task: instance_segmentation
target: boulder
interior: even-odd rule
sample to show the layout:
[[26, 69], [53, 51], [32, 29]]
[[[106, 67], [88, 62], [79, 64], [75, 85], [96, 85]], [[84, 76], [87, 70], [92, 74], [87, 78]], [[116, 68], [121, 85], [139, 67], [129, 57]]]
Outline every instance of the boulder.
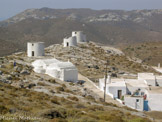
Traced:
[[95, 65], [94, 67], [95, 69], [99, 69], [99, 66]]
[[116, 73], [112, 73], [111, 76], [112, 77], [117, 77], [117, 74]]
[[0, 82], [8, 84], [11, 84], [12, 82], [5, 79], [1, 79]]
[[124, 72], [120, 72], [117, 74], [121, 74], [122, 75], [126, 73]]
[[12, 76], [10, 75], [9, 75], [5, 78], [8, 80], [12, 80]]
[[111, 67], [112, 70], [115, 71], [118, 69], [115, 67]]
[[45, 79], [41, 78], [40, 77], [39, 81], [43, 81]]
[[44, 117], [49, 119], [60, 118], [64, 118], [61, 113], [56, 110], [50, 110], [46, 112], [43, 114]]
[[20, 76], [18, 72], [12, 72], [11, 75], [15, 77], [19, 77]]
[[17, 72], [21, 72], [22, 70], [22, 68], [21, 67], [17, 67], [15, 68]]
[[28, 88], [30, 89], [35, 86], [37, 85], [32, 83], [30, 84], [29, 84]]
[[30, 75], [30, 71], [26, 70], [22, 70], [20, 73], [20, 74], [25, 75]]

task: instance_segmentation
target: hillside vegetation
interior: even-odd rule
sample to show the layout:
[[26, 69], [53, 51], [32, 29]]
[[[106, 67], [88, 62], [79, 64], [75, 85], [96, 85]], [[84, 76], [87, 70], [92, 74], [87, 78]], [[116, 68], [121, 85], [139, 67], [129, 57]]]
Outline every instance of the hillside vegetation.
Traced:
[[[131, 111], [123, 111], [122, 108], [113, 107], [113, 105], [107, 103], [103, 104], [96, 101], [94, 105], [92, 104], [90, 100], [86, 103], [82, 103], [81, 101], [76, 98], [69, 98], [67, 99], [63, 97], [59, 97], [55, 96], [53, 97], [43, 93], [40, 93], [24, 89], [16, 88], [6, 84], [0, 83], [1, 88], [0, 89], [0, 114], [6, 117], [15, 117], [17, 122], [20, 121], [20, 122], [25, 121], [31, 121], [30, 119], [37, 121], [42, 121], [42, 122], [46, 121], [53, 122], [68, 122], [77, 121], [82, 122], [84, 121], [89, 122], [91, 121], [96, 122], [100, 121], [105, 122], [109, 121], [120, 122], [124, 121], [126, 122], [131, 121], [138, 122], [140, 121], [145, 122], [149, 122], [149, 120], [145, 118], [140, 117], [133, 115], [131, 115]], [[1, 122], [6, 122], [5, 120], [1, 120]], [[23, 118], [19, 120], [18, 119], [18, 118]], [[26, 117], [31, 117], [29, 118]]]
[[46, 49], [46, 54], [52, 56], [61, 60], [67, 61], [70, 60], [78, 69], [80, 73], [87, 77], [91, 79], [98, 80], [99, 78], [103, 78], [105, 74], [105, 68], [107, 59], [108, 61], [108, 72], [113, 75], [111, 76], [114, 77], [126, 77], [128, 74], [128, 78], [132, 73], [134, 76], [138, 74], [136, 73], [143, 72], [151, 72], [156, 73], [156, 72], [153, 68], [148, 66], [143, 63], [139, 62], [136, 60], [132, 58], [132, 59], [128, 57], [118, 50], [114, 48], [110, 47], [106, 47], [101, 45], [99, 45], [93, 42], [89, 42], [91, 43], [79, 44], [78, 43], [78, 47], [74, 47], [68, 48], [70, 47], [63, 48], [63, 46], [61, 45], [52, 45]]
[[[31, 119], [37, 121], [48, 122], [71, 122], [75, 121], [82, 122], [86, 121], [87, 122], [99, 122], [97, 121], [106, 122], [108, 121], [113, 122], [131, 122], [129, 121], [138, 122], [140, 121], [145, 122], [151, 122], [152, 117], [142, 112], [139, 112], [126, 107], [121, 107], [115, 104], [103, 102], [103, 99], [95, 93], [88, 89], [83, 88], [85, 84], [64, 82], [44, 74], [40, 74], [33, 72], [32, 68], [29, 64], [35, 59], [26, 57], [26, 53], [21, 53], [15, 54], [0, 58], [0, 63], [1, 67], [0, 69], [1, 73], [0, 78], [0, 113], [4, 118], [11, 117], [16, 117], [16, 122], [20, 121], [31, 121]], [[87, 65], [91, 67], [85, 67], [86, 70], [88, 69], [92, 70], [97, 67], [93, 67], [93, 62], [102, 59], [102, 57], [107, 55], [103, 49], [99, 48], [96, 44], [91, 43], [89, 44], [81, 45], [75, 48], [70, 48], [76, 50], [74, 55], [82, 56], [82, 51], [84, 50], [88, 51], [90, 55], [96, 54], [94, 55], [91, 61], [87, 59], [82, 59], [80, 65], [77, 65], [79, 71], [86, 76], [91, 77], [98, 76], [104, 73], [92, 74], [89, 75], [84, 73], [89, 72], [89, 71], [83, 71], [83, 66], [85, 65], [85, 61], [90, 61], [91, 65]], [[73, 63], [75, 58], [73, 54], [72, 50], [68, 50], [68, 48], [64, 48], [60, 45], [52, 45], [46, 49], [46, 58], [56, 55], [57, 59], [67, 60], [66, 56], [70, 56]], [[60, 53], [55, 54], [60, 49], [58, 48], [62, 48], [62, 51], [66, 52], [64, 56]], [[102, 55], [96, 53], [100, 50], [104, 51]], [[13, 61], [16, 61], [17, 63], [15, 67], [13, 65]], [[116, 56], [116, 53], [112, 51], [111, 54]], [[84, 57], [87, 58], [87, 57], [84, 53]], [[94, 73], [98, 72], [94, 70]], [[57, 46], [54, 48], [52, 47]]]
[[136, 57], [141, 59], [143, 63], [155, 66], [158, 66], [158, 63], [161, 63], [162, 65], [162, 43], [160, 42], [146, 42], [148, 43], [143, 43], [131, 45], [125, 47], [124, 46], [122, 50], [123, 50], [125, 54], [131, 57]]

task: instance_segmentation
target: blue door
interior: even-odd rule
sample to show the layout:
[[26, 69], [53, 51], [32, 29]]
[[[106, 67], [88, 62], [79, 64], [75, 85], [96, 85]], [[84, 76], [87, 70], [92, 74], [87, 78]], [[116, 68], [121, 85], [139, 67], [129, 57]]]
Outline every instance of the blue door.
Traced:
[[148, 111], [148, 101], [146, 99], [144, 102], [144, 111]]

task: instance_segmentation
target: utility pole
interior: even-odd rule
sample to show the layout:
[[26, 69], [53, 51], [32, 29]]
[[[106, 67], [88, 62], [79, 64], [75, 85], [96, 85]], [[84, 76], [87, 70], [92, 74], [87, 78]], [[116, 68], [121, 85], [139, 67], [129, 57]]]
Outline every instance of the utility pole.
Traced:
[[104, 94], [104, 103], [106, 100], [106, 85], [107, 79], [108, 67], [109, 62], [108, 59], [106, 63], [105, 76], [105, 81]]

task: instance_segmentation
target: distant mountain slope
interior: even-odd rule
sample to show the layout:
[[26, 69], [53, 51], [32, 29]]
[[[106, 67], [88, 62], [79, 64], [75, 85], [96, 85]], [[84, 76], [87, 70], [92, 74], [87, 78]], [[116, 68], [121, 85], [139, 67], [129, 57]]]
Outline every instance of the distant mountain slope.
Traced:
[[130, 56], [131, 57], [136, 57], [141, 59], [143, 63], [152, 64], [150, 65], [158, 66], [158, 63], [161, 63], [162, 65], [162, 42], [146, 42], [148, 43], [143, 43], [131, 45], [127, 46], [123, 48], [122, 49], [126, 55]]
[[[55, 9], [44, 8], [40, 9], [30, 9], [23, 12], [7, 20], [0, 22], [0, 43], [5, 43], [4, 49], [14, 52], [17, 47], [17, 49], [26, 50], [26, 43], [29, 41], [45, 41], [47, 46], [51, 44], [62, 43], [64, 37], [71, 35], [71, 31], [78, 30], [82, 30], [87, 34], [88, 40], [105, 44], [117, 46], [139, 43], [140, 42], [147, 42], [162, 41], [162, 34], [161, 36], [162, 28], [162, 10], [136, 10], [132, 11], [110, 10], [102, 10], [80, 9]], [[0, 52], [0, 56], [5, 55], [5, 50]], [[8, 47], [7, 43], [12, 44], [12, 42], [15, 46]]]
[[[65, 17], [63, 18], [74, 20], [78, 20], [84, 22], [90, 23], [91, 22], [119, 22], [128, 21], [136, 23], [151, 24], [152, 19], [153, 20], [158, 20], [155, 18], [160, 17], [161, 19], [162, 15], [162, 10], [135, 10], [131, 11], [115, 10], [101, 10], [83, 9], [54, 9], [46, 8], [43, 8], [39, 9], [30, 9], [26, 10], [23, 12], [9, 19], [2, 22], [1, 21], [1, 26], [2, 24], [6, 25], [16, 23], [23, 20], [30, 18], [41, 20], [45, 20], [59, 18]], [[150, 22], [151, 23], [146, 23], [146, 22]]]

